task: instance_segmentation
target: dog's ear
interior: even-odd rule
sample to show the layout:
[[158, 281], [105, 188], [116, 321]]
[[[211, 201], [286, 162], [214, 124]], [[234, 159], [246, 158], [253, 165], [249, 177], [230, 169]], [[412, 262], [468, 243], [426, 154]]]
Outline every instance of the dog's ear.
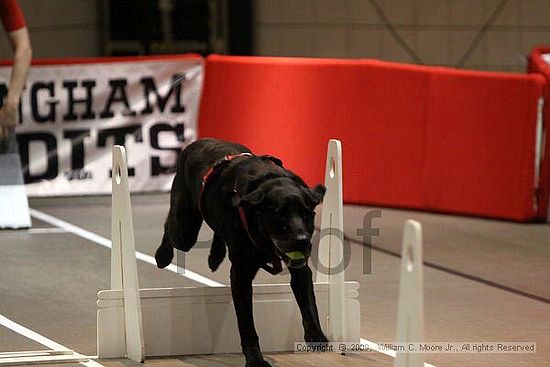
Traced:
[[283, 167], [283, 161], [278, 158], [274, 156], [268, 155], [266, 155], [262, 157], [264, 157], [272, 162], [278, 166]]
[[234, 196], [232, 200], [232, 204], [235, 206], [239, 206], [248, 204], [249, 205], [256, 205], [260, 204], [263, 200], [265, 196], [265, 195], [264, 191], [260, 189], [257, 189], [241, 197], [235, 196]]
[[325, 194], [326, 190], [325, 186], [318, 184], [320, 185], [316, 185], [313, 189], [305, 189], [306, 194], [312, 205], [314, 207], [321, 203]]
[[235, 184], [234, 190], [235, 194], [232, 198], [232, 204], [236, 207], [242, 204], [242, 200], [245, 195], [240, 194], [245, 193], [249, 191], [248, 189], [254, 177], [245, 173], [244, 175], [239, 175]]

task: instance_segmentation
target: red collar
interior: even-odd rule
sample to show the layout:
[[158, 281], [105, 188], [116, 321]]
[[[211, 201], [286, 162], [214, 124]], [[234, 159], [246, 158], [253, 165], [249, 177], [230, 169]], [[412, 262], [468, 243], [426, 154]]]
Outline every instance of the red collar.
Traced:
[[220, 159], [215, 162], [214, 165], [209, 168], [203, 176], [202, 180], [201, 193], [201, 197], [207, 182], [211, 176], [220, 165], [226, 162], [228, 162], [236, 158], [242, 157], [245, 156], [252, 156], [252, 154], [250, 153], [245, 152], [231, 155], [227, 155]]

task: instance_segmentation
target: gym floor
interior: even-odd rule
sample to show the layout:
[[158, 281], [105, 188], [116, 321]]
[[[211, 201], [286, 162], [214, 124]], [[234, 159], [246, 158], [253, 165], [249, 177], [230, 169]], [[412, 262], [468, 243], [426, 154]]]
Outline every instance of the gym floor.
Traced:
[[[365, 248], [356, 230], [362, 228], [365, 215], [374, 208], [345, 205], [345, 231], [350, 240], [351, 260], [346, 270], [346, 279], [360, 282], [360, 295], [362, 318], [362, 338], [375, 342], [390, 341], [395, 339], [402, 228], [405, 219], [416, 219], [422, 223], [424, 238], [425, 332], [427, 341], [484, 342], [537, 342], [537, 352], [530, 354], [428, 354], [425, 361], [436, 366], [550, 366], [550, 284], [550, 224], [521, 224], [492, 220], [381, 208], [381, 218], [373, 219], [373, 227], [380, 229], [380, 235], [372, 239], [371, 273], [363, 274], [369, 267], [364, 261]], [[110, 237], [110, 197], [73, 197], [69, 198], [36, 198], [29, 201], [34, 214], [32, 230], [0, 230], [0, 315], [84, 355], [96, 355], [96, 295], [98, 290], [108, 289], [110, 279], [110, 249], [35, 217], [44, 213], [106, 238]], [[168, 209], [169, 194], [132, 195], [136, 247], [137, 251], [153, 255], [162, 235], [162, 224]], [[347, 355], [278, 353], [265, 355], [275, 366], [393, 366], [393, 358], [379, 353], [364, 353]], [[139, 282], [142, 288], [159, 287], [197, 286], [201, 284], [180, 275], [158, 269], [150, 264], [138, 261]], [[147, 366], [243, 366], [244, 357], [237, 355], [196, 356], [146, 360]], [[227, 259], [216, 273], [211, 273], [206, 262], [208, 248], [196, 248], [185, 256], [186, 268], [227, 285], [229, 265]], [[48, 349], [42, 345], [0, 325], [0, 352]], [[273, 276], [261, 271], [255, 281], [275, 283], [287, 281], [286, 276]], [[98, 360], [103, 366], [131, 366], [137, 364], [124, 360]], [[205, 230], [200, 237], [206, 239], [209, 234]]]

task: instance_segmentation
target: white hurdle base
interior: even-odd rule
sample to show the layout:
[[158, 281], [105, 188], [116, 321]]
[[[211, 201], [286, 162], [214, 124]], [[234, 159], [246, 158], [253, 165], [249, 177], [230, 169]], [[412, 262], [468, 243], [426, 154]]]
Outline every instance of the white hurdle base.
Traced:
[[[210, 288], [201, 287], [140, 289], [146, 356], [160, 356], [229, 353], [241, 353], [240, 340], [230, 286]], [[254, 286], [254, 319], [262, 350], [268, 352], [293, 351], [295, 342], [303, 341], [303, 331], [300, 313], [289, 284], [263, 284]], [[116, 338], [124, 333], [123, 303], [123, 292], [116, 290], [99, 291], [98, 298], [98, 357], [103, 358], [122, 357], [125, 353], [111, 337]], [[358, 341], [360, 337], [360, 305], [357, 297], [359, 284], [355, 282], [346, 282], [347, 333], [350, 341]], [[320, 316], [328, 313], [328, 283], [315, 283], [315, 292]]]

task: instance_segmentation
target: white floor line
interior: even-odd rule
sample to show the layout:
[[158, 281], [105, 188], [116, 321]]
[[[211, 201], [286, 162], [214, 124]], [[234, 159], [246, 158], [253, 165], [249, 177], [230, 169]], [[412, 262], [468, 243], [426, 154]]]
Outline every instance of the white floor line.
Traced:
[[[95, 358], [91, 357], [85, 356], [73, 351], [70, 349], [32, 330], [9, 319], [2, 315], [0, 315], [0, 325], [1, 325], [13, 331], [46, 347], [52, 350], [65, 351], [69, 351], [73, 352], [77, 355], [87, 358]], [[78, 363], [88, 367], [105, 367], [99, 363], [92, 360], [87, 361], [83, 361]]]
[[[79, 363], [82, 365], [88, 367], [105, 367], [105, 366], [91, 359], [90, 360], [82, 362]], [[97, 358], [97, 356], [92, 357], [95, 358]]]
[[[53, 216], [42, 212], [32, 208], [29, 208], [32, 217], [65, 230], [78, 236], [105, 247], [111, 248], [111, 240], [98, 235], [75, 225]], [[226, 285], [215, 281], [203, 276], [188, 269], [184, 270], [173, 263], [166, 268], [167, 270], [207, 286], [214, 287], [222, 287]], [[156, 266], [156, 261], [154, 257], [140, 252], [136, 251], [136, 258], [152, 265]]]
[[[56, 226], [76, 235], [106, 247], [111, 248], [111, 242], [110, 240], [70, 223], [55, 217], [32, 208], [30, 208], [30, 215], [49, 224]], [[185, 273], [182, 273], [178, 267], [174, 264], [170, 264], [166, 269], [172, 272], [176, 273], [207, 286], [216, 287], [221, 287], [226, 285], [210, 279], [185, 268]], [[377, 343], [361, 338], [360, 342], [367, 345], [372, 349], [378, 350], [379, 352], [394, 358], [396, 355], [395, 351], [386, 351], [385, 349], [379, 348]], [[136, 258], [156, 266], [156, 261], [152, 256], [136, 251]], [[425, 362], [424, 367], [436, 367]]]
[[0, 315], [0, 325], [1, 325], [19, 334], [23, 335], [32, 340], [53, 350], [71, 350], [47, 338], [19, 324], [18, 324], [2, 315]]
[[33, 228], [21, 230], [2, 230], [0, 233], [5, 234], [52, 234], [67, 233], [69, 232], [64, 229], [55, 227], [56, 228]]

